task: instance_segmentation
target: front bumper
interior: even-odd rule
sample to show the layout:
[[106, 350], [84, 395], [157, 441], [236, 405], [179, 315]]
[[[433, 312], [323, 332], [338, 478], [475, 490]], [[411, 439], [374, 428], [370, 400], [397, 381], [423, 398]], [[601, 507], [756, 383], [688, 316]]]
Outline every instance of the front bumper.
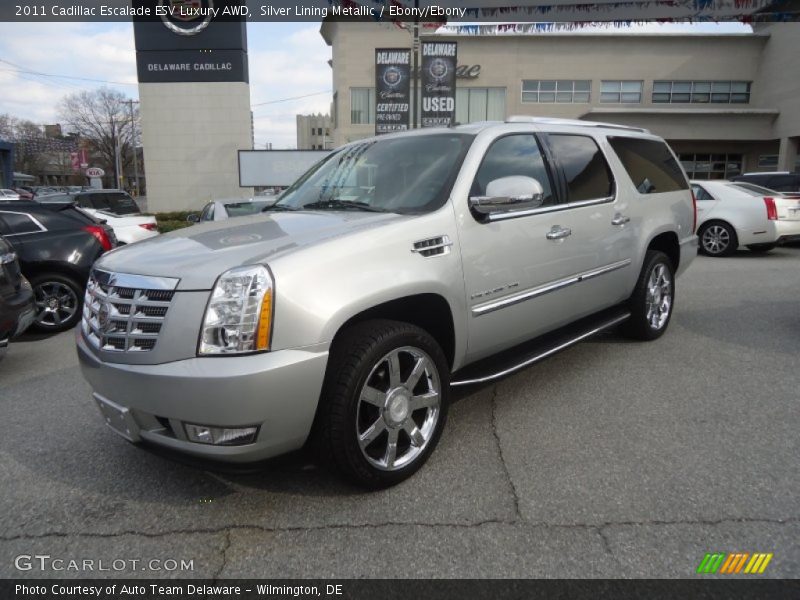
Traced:
[[[327, 362], [327, 348], [285, 350], [248, 356], [195, 358], [155, 365], [138, 365], [101, 362], [77, 331], [77, 349], [83, 375], [93, 388], [94, 396], [108, 424], [119, 434], [134, 442], [143, 441], [199, 458], [236, 463], [257, 462], [300, 448], [308, 437], [317, 407]], [[221, 427], [260, 427], [254, 443], [232, 446], [218, 446], [187, 441], [184, 423]]]

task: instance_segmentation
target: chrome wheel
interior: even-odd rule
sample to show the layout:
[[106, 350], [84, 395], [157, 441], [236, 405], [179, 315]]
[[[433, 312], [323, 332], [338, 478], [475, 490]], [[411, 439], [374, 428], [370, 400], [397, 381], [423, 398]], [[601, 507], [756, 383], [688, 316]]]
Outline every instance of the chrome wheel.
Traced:
[[653, 330], [659, 330], [664, 327], [669, 317], [672, 305], [672, 280], [668, 269], [666, 265], [662, 263], [658, 263], [652, 270], [648, 279], [646, 295], [646, 318], [648, 323]]
[[703, 248], [708, 254], [715, 255], [719, 255], [725, 253], [731, 242], [730, 234], [727, 228], [721, 225], [715, 224], [705, 228], [702, 237], [702, 242]]
[[356, 432], [359, 447], [363, 455], [372, 466], [385, 471], [399, 470], [415, 461], [424, 451], [434, 435], [441, 411], [441, 385], [438, 371], [431, 357], [419, 348], [405, 346], [393, 350], [384, 356], [373, 366], [360, 392], [357, 411]]
[[64, 283], [53, 281], [44, 281], [34, 286], [35, 303], [37, 308], [36, 324], [44, 328], [56, 329], [61, 327], [75, 317], [79, 306], [79, 298], [73, 289]]

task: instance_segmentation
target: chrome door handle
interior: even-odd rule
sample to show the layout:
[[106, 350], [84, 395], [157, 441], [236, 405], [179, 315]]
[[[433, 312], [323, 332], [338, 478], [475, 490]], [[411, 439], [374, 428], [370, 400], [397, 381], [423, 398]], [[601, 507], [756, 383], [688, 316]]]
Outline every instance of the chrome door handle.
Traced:
[[551, 229], [546, 235], [547, 240], [557, 240], [565, 238], [571, 235], [572, 231], [568, 228], [562, 228], [561, 226], [555, 225]]
[[626, 224], [630, 222], [630, 217], [617, 213], [614, 217], [611, 222], [612, 225], [618, 226]]

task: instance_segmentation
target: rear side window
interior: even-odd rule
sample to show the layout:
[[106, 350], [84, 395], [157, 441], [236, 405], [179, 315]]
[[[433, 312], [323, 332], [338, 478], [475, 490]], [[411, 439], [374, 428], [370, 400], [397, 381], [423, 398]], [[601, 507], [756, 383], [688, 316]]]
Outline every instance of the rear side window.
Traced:
[[780, 176], [775, 176], [770, 179], [768, 187], [777, 191], [785, 192], [790, 191], [800, 191], [800, 178], [793, 175], [778, 175]]
[[677, 161], [664, 142], [646, 139], [623, 137], [608, 137], [609, 142], [622, 163], [637, 190], [640, 194], [662, 193], [688, 189], [689, 185]]
[[108, 193], [106, 195], [108, 199], [107, 202], [112, 212], [122, 215], [127, 214], [137, 214], [140, 212], [134, 200], [128, 195], [124, 193]]
[[8, 231], [7, 235], [17, 235], [38, 232], [42, 230], [33, 220], [29, 215], [22, 213], [0, 212], [0, 219], [2, 219], [6, 227], [4, 228]]
[[696, 200], [701, 201], [713, 201], [714, 199], [705, 189], [698, 185], [692, 185], [692, 190], [695, 196]]
[[614, 195], [614, 184], [611, 170], [600, 149], [593, 138], [586, 136], [562, 134], [548, 134], [548, 143], [565, 176], [567, 186], [568, 202], [577, 202], [607, 198]]

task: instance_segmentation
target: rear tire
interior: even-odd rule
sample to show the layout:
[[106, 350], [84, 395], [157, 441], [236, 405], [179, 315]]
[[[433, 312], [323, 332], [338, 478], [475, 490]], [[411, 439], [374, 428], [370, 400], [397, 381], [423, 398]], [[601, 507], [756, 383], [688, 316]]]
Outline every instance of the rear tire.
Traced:
[[68, 276], [56, 273], [44, 273], [30, 277], [30, 282], [33, 289], [37, 313], [31, 328], [41, 332], [58, 332], [67, 330], [75, 326], [81, 317], [84, 289], [73, 279]]
[[712, 221], [703, 225], [698, 232], [700, 251], [704, 254], [714, 257], [730, 256], [738, 249], [738, 239], [735, 231], [733, 227], [727, 223], [720, 221]]
[[765, 253], [769, 252], [775, 248], [778, 244], [753, 244], [746, 246], [750, 251], [756, 253]]
[[648, 341], [656, 339], [666, 331], [670, 321], [674, 304], [675, 286], [674, 268], [668, 256], [661, 251], [647, 250], [644, 262], [640, 275], [633, 293], [628, 301], [632, 316], [622, 325], [622, 330], [625, 335], [633, 339]]
[[437, 342], [425, 331], [411, 324], [386, 320], [371, 320], [357, 324], [340, 335], [332, 347], [321, 400], [312, 435], [322, 462], [331, 465], [345, 477], [360, 486], [376, 489], [394, 485], [410, 477], [425, 463], [437, 444], [446, 421], [449, 399], [449, 368], [444, 354]]

